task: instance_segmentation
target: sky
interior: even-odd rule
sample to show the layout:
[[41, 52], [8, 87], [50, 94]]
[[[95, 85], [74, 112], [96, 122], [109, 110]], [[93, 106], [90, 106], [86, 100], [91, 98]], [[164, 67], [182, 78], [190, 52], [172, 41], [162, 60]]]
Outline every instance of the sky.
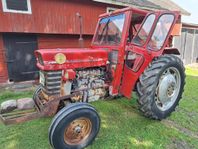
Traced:
[[198, 0], [173, 0], [173, 1], [186, 10], [191, 13], [191, 16], [183, 16], [182, 18], [182, 22], [189, 23], [191, 23], [198, 24]]

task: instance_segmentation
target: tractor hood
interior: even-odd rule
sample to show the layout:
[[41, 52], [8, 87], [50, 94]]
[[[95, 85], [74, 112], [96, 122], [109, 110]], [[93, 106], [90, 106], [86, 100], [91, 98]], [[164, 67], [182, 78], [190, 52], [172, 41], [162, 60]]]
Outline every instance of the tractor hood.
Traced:
[[37, 60], [37, 67], [42, 70], [49, 71], [61, 70], [66, 69], [85, 68], [90, 67], [94, 67], [103, 66], [107, 64], [108, 58], [108, 51], [103, 49], [89, 49], [85, 48], [87, 49], [45, 49], [37, 50], [35, 53]]

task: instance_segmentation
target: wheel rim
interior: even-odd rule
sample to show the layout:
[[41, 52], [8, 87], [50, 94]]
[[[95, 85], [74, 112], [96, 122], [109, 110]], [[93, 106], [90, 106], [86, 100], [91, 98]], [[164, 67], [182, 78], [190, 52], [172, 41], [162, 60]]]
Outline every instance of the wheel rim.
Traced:
[[91, 121], [87, 118], [80, 118], [78, 119], [77, 119], [71, 122], [65, 130], [64, 135], [64, 140], [66, 144], [73, 145], [80, 144], [88, 138], [90, 134], [92, 129], [92, 125]]
[[179, 94], [181, 82], [181, 78], [180, 73], [177, 68], [173, 67], [169, 67], [164, 71], [159, 80], [159, 82], [156, 90], [155, 97], [155, 102], [157, 106], [161, 111], [165, 111], [171, 108], [174, 104], [177, 99], [177, 98]]

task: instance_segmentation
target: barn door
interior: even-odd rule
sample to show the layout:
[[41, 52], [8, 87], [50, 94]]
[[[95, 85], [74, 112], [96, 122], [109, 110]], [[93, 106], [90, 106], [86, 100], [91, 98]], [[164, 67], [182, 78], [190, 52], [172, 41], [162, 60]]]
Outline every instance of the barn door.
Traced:
[[37, 78], [38, 76], [38, 70], [36, 66], [36, 60], [34, 55], [34, 51], [38, 48], [37, 39], [38, 38], [34, 35], [14, 34], [8, 34], [3, 36], [4, 41], [4, 45], [6, 49], [7, 64], [9, 77], [9, 80], [14, 82], [23, 81], [33, 80]]

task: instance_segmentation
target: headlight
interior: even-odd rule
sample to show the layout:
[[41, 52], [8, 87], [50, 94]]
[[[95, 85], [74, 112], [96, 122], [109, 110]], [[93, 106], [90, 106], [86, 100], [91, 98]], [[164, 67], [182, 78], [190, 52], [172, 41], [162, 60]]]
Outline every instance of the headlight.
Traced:
[[63, 53], [59, 53], [55, 55], [55, 59], [56, 63], [60, 64], [64, 64], [66, 61], [66, 57]]
[[40, 85], [41, 83], [44, 87], [45, 85], [45, 78], [44, 73], [40, 71], [39, 73], [40, 75], [39, 79]]
[[38, 61], [41, 65], [45, 65], [44, 64], [41, 54], [38, 54]]

